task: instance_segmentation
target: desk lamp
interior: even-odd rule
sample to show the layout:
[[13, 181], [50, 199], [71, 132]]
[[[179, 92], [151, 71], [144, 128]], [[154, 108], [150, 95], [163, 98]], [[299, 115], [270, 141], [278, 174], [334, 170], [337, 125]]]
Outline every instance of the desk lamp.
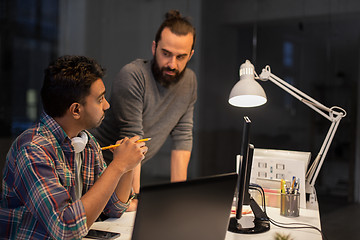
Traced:
[[314, 185], [325, 158], [341, 119], [346, 116], [346, 111], [340, 107], [334, 106], [329, 108], [320, 103], [278, 77], [271, 73], [270, 66], [266, 66], [262, 71], [259, 77], [255, 71], [253, 66], [249, 60], [246, 60], [244, 64], [241, 65], [239, 70], [240, 80], [235, 84], [230, 93], [229, 100], [228, 100], [231, 105], [239, 107], [255, 107], [267, 103], [266, 94], [261, 86], [255, 79], [263, 81], [269, 80], [312, 109], [330, 121], [331, 123], [330, 127], [320, 150], [306, 174], [305, 181], [305, 187], [308, 200], [307, 206], [310, 208], [315, 208], [315, 204], [317, 200]]

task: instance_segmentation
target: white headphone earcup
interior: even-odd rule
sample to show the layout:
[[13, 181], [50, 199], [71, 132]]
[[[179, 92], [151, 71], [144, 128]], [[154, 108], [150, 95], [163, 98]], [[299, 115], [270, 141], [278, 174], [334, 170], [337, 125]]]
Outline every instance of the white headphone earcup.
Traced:
[[84, 150], [86, 145], [88, 141], [88, 137], [86, 133], [84, 132], [80, 132], [80, 137], [75, 137], [70, 140], [72, 140], [72, 144], [74, 148], [75, 153], [79, 153], [83, 151]]

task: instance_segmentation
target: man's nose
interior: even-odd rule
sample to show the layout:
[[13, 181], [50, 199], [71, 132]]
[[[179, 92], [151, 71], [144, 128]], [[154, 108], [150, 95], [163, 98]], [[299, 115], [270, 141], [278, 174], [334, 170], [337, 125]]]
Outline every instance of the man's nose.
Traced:
[[168, 63], [168, 67], [173, 70], [176, 69], [177, 63], [176, 57], [175, 56], [170, 58]]
[[110, 108], [110, 105], [108, 101], [104, 98], [104, 102], [105, 100], [104, 104], [103, 109], [104, 107], [104, 111]]

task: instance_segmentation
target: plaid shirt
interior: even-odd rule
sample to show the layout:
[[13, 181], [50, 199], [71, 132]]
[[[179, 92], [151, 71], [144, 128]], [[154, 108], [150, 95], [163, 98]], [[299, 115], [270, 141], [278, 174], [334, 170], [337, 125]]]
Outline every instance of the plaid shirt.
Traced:
[[[75, 196], [74, 178], [75, 174], [75, 155], [70, 139], [56, 121], [45, 113], [43, 113], [38, 123], [20, 135], [14, 142], [7, 156], [3, 176], [2, 195], [0, 201], [0, 238], [15, 239], [78, 239], [84, 237], [88, 232], [84, 207], [81, 200], [73, 200]], [[83, 194], [86, 193], [106, 168], [99, 145], [91, 134], [87, 132], [89, 140], [83, 153], [82, 175], [83, 187]], [[121, 203], [114, 192], [104, 210], [105, 214], [111, 217], [120, 217], [129, 204]]]

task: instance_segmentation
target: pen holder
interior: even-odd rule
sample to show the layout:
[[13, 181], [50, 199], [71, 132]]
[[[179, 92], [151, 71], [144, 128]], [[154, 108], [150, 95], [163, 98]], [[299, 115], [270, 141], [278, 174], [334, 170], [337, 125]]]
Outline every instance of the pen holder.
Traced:
[[281, 202], [280, 213], [282, 216], [291, 217], [297, 217], [299, 216], [300, 200], [300, 193], [292, 194], [282, 193], [281, 196]]

